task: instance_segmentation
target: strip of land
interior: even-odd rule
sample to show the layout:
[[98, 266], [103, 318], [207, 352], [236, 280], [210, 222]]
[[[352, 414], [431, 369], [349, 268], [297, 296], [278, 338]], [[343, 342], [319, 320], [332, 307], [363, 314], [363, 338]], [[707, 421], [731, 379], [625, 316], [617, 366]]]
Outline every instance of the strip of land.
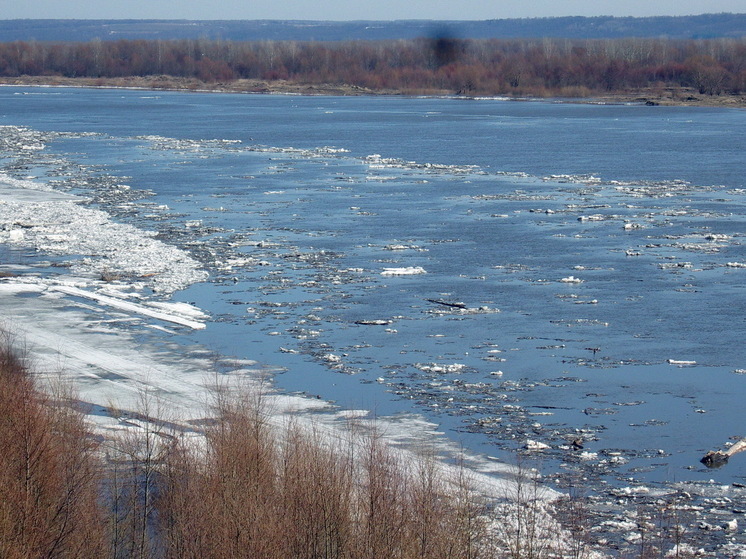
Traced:
[[[39, 86], [62, 87], [143, 89], [149, 90], [262, 94], [355, 96], [370, 95], [408, 95], [410, 92], [394, 89], [374, 89], [348, 84], [313, 84], [280, 80], [239, 79], [230, 81], [211, 83], [192, 78], [161, 76], [103, 78], [48, 76], [21, 76], [17, 77], [0, 77], [0, 85], [11, 86]], [[746, 108], [746, 94], [734, 94], [722, 93], [718, 95], [701, 94], [693, 88], [685, 87], [631, 89], [581, 97], [552, 97], [546, 98], [566, 102], [587, 103], [622, 104], [635, 103], [666, 106], [690, 106]], [[509, 99], [520, 100], [545, 99], [542, 94], [529, 95], [495, 95]], [[437, 92], [430, 92], [430, 96], [448, 96], [469, 98], [469, 95], [454, 95], [452, 91], [444, 90]]]

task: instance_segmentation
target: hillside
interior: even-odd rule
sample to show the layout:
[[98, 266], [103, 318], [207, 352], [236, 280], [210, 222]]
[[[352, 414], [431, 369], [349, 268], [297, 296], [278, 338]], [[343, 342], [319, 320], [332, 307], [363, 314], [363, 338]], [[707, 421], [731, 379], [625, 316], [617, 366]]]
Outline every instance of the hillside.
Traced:
[[271, 40], [328, 41], [404, 39], [446, 34], [461, 38], [500, 38], [505, 39], [546, 37], [576, 39], [604, 39], [638, 37], [663, 37], [681, 39], [720, 38], [746, 38], [746, 14], [723, 13], [676, 17], [575, 17], [504, 19], [481, 21], [441, 21], [423, 20], [334, 22], [330, 21], [216, 20], [62, 20], [48, 19], [0, 20], [0, 42], [19, 41], [75, 41], [131, 39], [165, 40], [176, 39], [217, 39], [237, 41]]

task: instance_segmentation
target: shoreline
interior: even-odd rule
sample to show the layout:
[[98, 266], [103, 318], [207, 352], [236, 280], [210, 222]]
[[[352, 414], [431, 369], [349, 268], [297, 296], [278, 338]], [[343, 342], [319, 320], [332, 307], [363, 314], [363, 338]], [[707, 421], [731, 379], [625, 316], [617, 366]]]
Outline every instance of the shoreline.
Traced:
[[165, 76], [105, 78], [74, 78], [55, 76], [22, 76], [18, 77], [0, 77], [0, 86], [37, 87], [69, 87], [115, 89], [141, 89], [151, 91], [183, 91], [199, 93], [232, 93], [285, 95], [372, 96], [450, 97], [456, 99], [483, 99], [490, 98], [519, 101], [549, 101], [582, 104], [640, 104], [654, 106], [676, 106], [730, 108], [746, 108], [746, 94], [738, 95], [729, 94], [715, 95], [699, 94], [694, 88], [672, 87], [629, 90], [593, 95], [587, 97], [533, 96], [529, 93], [521, 95], [500, 94], [463, 96], [448, 91], [434, 92], [413, 92], [388, 89], [375, 90], [348, 84], [318, 84], [296, 83], [283, 80], [257, 80], [241, 79], [228, 82], [207, 83], [196, 79]]
[[[268, 424], [279, 430], [293, 422], [329, 441], [340, 440], [353, 433], [363, 435], [381, 429], [382, 439], [402, 456], [415, 457], [420, 447], [430, 447], [440, 455], [443, 471], [456, 471], [451, 465], [463, 460], [486, 495], [496, 499], [510, 493], [510, 479], [518, 470], [512, 465], [487, 455], [467, 452], [440, 432], [439, 425], [417, 413], [381, 416], [366, 408], [345, 408], [330, 400], [276, 388], [272, 378], [282, 367], [250, 359], [214, 353], [212, 349], [198, 344], [182, 345], [164, 343], [161, 332], [173, 337], [184, 331], [205, 329], [214, 318], [196, 305], [171, 300], [172, 290], [147, 292], [143, 280], [127, 272], [127, 262], [111, 261], [106, 267], [115, 279], [104, 279], [95, 269], [72, 264], [82, 259], [78, 252], [85, 251], [98, 261], [107, 261], [103, 247], [119, 246], [119, 252], [144, 252], [137, 265], [177, 268], [178, 254], [163, 266], [164, 248], [173, 245], [148, 243], [149, 232], [109, 220], [103, 210], [93, 216], [79, 204], [85, 199], [44, 187], [30, 180], [16, 180], [0, 172], [0, 215], [0, 245], [44, 255], [38, 260], [0, 259], [0, 339], [12, 340], [26, 353], [36, 375], [45, 386], [61, 380], [72, 385], [86, 421], [101, 437], [116, 433], [138, 417], [142, 423], [166, 421], [184, 433], [195, 433], [214, 418], [209, 391], [219, 377], [227, 385], [252, 389], [266, 402]], [[81, 211], [91, 224], [87, 235], [100, 241], [101, 245], [80, 247], [66, 223], [60, 223], [60, 217]], [[144, 396], [152, 396], [166, 416], [150, 420], [141, 413]], [[49, 273], [55, 255], [72, 256], [67, 274]], [[186, 274], [181, 286], [207, 282], [207, 276]], [[547, 486], [546, 497], [559, 498], [559, 492]], [[33, 220], [18, 209], [26, 207]], [[71, 219], [71, 224], [77, 228], [81, 220]]]

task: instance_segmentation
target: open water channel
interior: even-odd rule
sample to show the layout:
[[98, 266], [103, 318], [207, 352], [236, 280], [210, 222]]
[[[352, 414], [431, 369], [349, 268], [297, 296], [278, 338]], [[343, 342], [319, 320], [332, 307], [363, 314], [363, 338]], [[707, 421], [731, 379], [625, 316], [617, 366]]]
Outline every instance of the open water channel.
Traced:
[[[206, 329], [144, 334], [141, 343], [198, 344], [219, 354], [257, 360], [271, 369], [276, 387], [383, 415], [418, 413], [439, 424], [448, 437], [476, 452], [514, 461], [516, 451], [536, 459], [548, 473], [577, 471], [612, 484], [710, 480], [727, 483], [746, 479], [746, 457], [736, 456], [720, 471], [707, 470], [698, 462], [704, 453], [745, 435], [746, 354], [744, 348], [746, 293], [746, 110], [449, 99], [308, 97], [4, 87], [0, 91], [0, 130], [6, 139], [22, 132], [39, 144], [0, 152], [3, 173], [89, 197], [95, 206], [191, 253], [209, 274], [209, 279], [173, 292], [172, 299], [194, 303], [210, 315]], [[10, 262], [30, 263], [35, 256], [6, 247], [0, 252]]]

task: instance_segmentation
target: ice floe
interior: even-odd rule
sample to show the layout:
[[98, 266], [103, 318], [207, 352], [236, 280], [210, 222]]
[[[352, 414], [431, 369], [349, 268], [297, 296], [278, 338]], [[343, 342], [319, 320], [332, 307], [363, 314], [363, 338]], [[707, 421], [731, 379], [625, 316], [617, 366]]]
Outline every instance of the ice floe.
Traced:
[[383, 276], [401, 276], [414, 275], [425, 274], [426, 270], [420, 266], [415, 266], [411, 267], [395, 267], [385, 268], [380, 274]]
[[48, 289], [72, 296], [90, 299], [107, 306], [184, 326], [194, 329], [205, 329], [205, 323], [195, 319], [200, 318], [204, 319], [208, 316], [202, 311], [186, 303], [178, 303], [156, 302], [140, 304], [66, 285], [53, 285]]
[[692, 366], [697, 364], [697, 362], [693, 360], [668, 359], [667, 362], [668, 363], [672, 365], [685, 366]]
[[42, 184], [0, 176], [0, 186], [5, 196], [0, 202], [0, 241], [23, 245], [48, 254], [72, 257], [71, 266], [73, 272], [96, 281], [104, 277], [122, 277], [141, 283], [156, 292], [171, 293], [207, 278], [207, 272], [185, 251], [154, 238], [156, 233], [137, 229], [131, 225], [114, 222], [104, 211], [84, 206], [85, 200], [67, 195], [63, 197], [51, 193]]

